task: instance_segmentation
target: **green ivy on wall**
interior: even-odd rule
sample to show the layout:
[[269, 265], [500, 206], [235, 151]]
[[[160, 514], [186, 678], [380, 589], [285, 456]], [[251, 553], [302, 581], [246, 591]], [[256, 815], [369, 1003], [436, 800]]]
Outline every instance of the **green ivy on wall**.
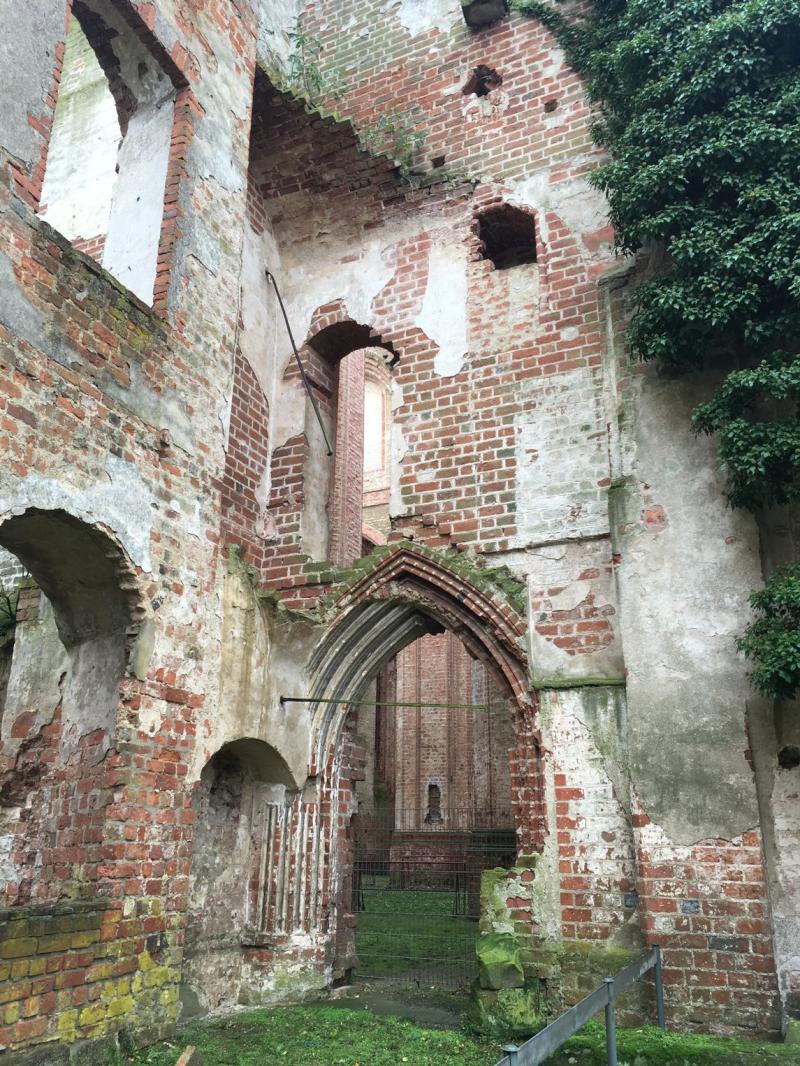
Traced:
[[[676, 370], [696, 369], [711, 357], [727, 368], [727, 377], [714, 397], [695, 411], [694, 430], [718, 436], [731, 505], [755, 510], [800, 499], [800, 122], [800, 0], [596, 0], [586, 20], [570, 23], [542, 0], [514, 0], [516, 9], [541, 19], [561, 42], [600, 111], [595, 140], [608, 151], [608, 159], [592, 176], [593, 184], [607, 195], [619, 251], [661, 248], [667, 268], [636, 288], [629, 340], [634, 355]], [[800, 651], [797, 567], [791, 566], [772, 575], [766, 590], [751, 597], [757, 617], [738, 644], [754, 663], [753, 681], [766, 696], [792, 697], [800, 693]]]

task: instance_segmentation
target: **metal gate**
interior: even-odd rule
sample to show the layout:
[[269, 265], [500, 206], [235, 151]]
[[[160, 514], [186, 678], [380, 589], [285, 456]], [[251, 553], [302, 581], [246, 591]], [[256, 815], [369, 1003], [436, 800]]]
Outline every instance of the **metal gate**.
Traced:
[[487, 868], [512, 865], [515, 857], [515, 834], [508, 812], [477, 817], [475, 812], [442, 808], [435, 822], [425, 821], [430, 811], [360, 812], [355, 821], [355, 852], [353, 886], [353, 911], [357, 918], [356, 937], [357, 968], [354, 975], [361, 980], [384, 980], [421, 987], [466, 988], [477, 974], [475, 945], [479, 929], [481, 871]]

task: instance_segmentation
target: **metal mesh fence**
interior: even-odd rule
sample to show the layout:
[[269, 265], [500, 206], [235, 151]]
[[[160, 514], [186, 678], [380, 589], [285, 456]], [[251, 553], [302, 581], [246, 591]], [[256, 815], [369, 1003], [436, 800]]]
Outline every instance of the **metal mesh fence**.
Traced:
[[516, 838], [510, 811], [478, 812], [460, 808], [442, 808], [432, 822], [426, 809], [360, 811], [355, 821], [355, 854], [353, 884], [353, 911], [356, 916], [357, 978], [450, 988], [467, 987], [477, 974], [475, 947], [479, 929], [481, 871], [492, 867], [513, 865], [516, 852]]

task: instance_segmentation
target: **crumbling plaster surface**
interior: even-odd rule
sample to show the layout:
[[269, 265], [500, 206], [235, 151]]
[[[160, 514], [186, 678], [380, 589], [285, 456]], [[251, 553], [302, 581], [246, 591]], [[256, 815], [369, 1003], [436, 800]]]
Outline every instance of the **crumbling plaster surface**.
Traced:
[[[602, 539], [543, 545], [528, 549], [518, 567], [527, 579], [529, 598], [529, 653], [534, 683], [538, 688], [585, 682], [624, 681], [624, 669], [615, 583], [611, 567], [610, 541]], [[609, 628], [603, 635], [604, 642], [586, 648], [585, 653], [571, 655], [556, 643], [552, 630], [552, 613], [558, 611], [581, 613], [581, 607], [591, 600]], [[539, 597], [548, 610], [540, 614]]]
[[[15, 751], [23, 737], [34, 735], [51, 722], [64, 692], [63, 682], [70, 669], [70, 659], [59, 637], [51, 605], [45, 596], [40, 595], [37, 620], [18, 623], [15, 629], [11, 665], [4, 706], [0, 707], [0, 740], [5, 754]], [[25, 721], [24, 733], [18, 726]]]
[[462, 240], [458, 243], [434, 244], [431, 249], [428, 265], [428, 277], [421, 310], [415, 322], [439, 348], [434, 361], [434, 373], [447, 377], [457, 375], [462, 369], [467, 355], [468, 337], [466, 308], [468, 295], [467, 282], [467, 252]]
[[[122, 137], [116, 107], [105, 75], [77, 20], [72, 18], [66, 42], [63, 68], [73, 74], [62, 77], [54, 119], [54, 131], [48, 147], [47, 164], [42, 190], [42, 217], [71, 240], [77, 237], [90, 238], [106, 234], [111, 209], [117, 151]], [[80, 159], [80, 170], [75, 164]]]
[[258, 5], [259, 18], [258, 39], [258, 57], [269, 66], [274, 64], [284, 71], [288, 71], [290, 57], [292, 53], [292, 44], [288, 35], [295, 25], [301, 12], [309, 7], [307, 0], [259, 0]]
[[607, 495], [600, 484], [608, 477], [608, 457], [602, 389], [602, 374], [588, 369], [551, 375], [546, 385], [521, 385], [519, 392], [523, 408], [517, 419], [516, 452], [517, 463], [518, 531], [520, 547], [530, 542], [592, 536], [606, 532], [608, 528]]
[[294, 932], [275, 951], [275, 957], [268, 969], [245, 958], [242, 970], [242, 983], [240, 991], [240, 1003], [253, 1006], [285, 1002], [301, 1002], [307, 999], [315, 999], [326, 989], [330, 988], [332, 979], [332, 967], [329, 962], [322, 968], [318, 962], [308, 960], [330, 949], [327, 937], [298, 932]]
[[414, 37], [436, 30], [446, 33], [463, 24], [461, 14], [461, 3], [457, 0], [387, 0], [386, 7], [388, 11], [394, 11], [400, 22], [410, 35]]
[[[550, 224], [547, 213], [553, 212], [562, 220], [572, 234], [580, 236], [598, 233], [608, 228], [608, 206], [606, 198], [583, 177], [564, 177], [560, 175], [555, 180], [553, 168], [545, 168], [517, 181], [511, 182], [508, 201], [516, 206], [536, 210], [541, 240], [547, 245], [550, 239]], [[580, 250], [586, 265], [609, 266], [608, 244], [580, 241]]]
[[795, 704], [773, 706], [772, 701], [753, 696], [748, 702], [748, 721], [759, 800], [773, 923], [777, 972], [785, 1007], [794, 1012], [800, 1007], [800, 870], [800, 767], [782, 768], [777, 758], [781, 749], [789, 745], [800, 748], [800, 708]]
[[303, 667], [319, 634], [317, 628], [300, 621], [284, 621], [276, 618], [272, 608], [261, 607], [251, 581], [242, 567], [230, 566], [224, 578], [221, 605], [220, 685], [214, 714], [207, 718], [195, 756], [191, 777], [195, 781], [207, 760], [225, 744], [243, 737], [261, 740], [273, 747], [289, 766], [296, 788], [306, 781], [310, 752], [310, 715], [306, 703], [280, 704], [280, 696], [304, 695], [309, 688]]
[[0, 111], [0, 146], [29, 170], [38, 163], [42, 145], [41, 139], [29, 121], [28, 116], [40, 117], [47, 113], [46, 99], [53, 87], [53, 71], [56, 47], [65, 37], [65, 10], [60, 4], [20, 3], [16, 0], [1, 0], [0, 9], [5, 25], [15, 25], [15, 32], [0, 35], [0, 100], [15, 102], [15, 106], [4, 106]]
[[[552, 768], [565, 778], [567, 786], [578, 793], [565, 808], [556, 808], [554, 814], [569, 817], [572, 828], [568, 853], [571, 875], [586, 879], [588, 896], [593, 913], [593, 922], [610, 931], [608, 946], [633, 947], [642, 943], [637, 910], [624, 907], [624, 893], [630, 891], [636, 881], [636, 860], [631, 817], [626, 745], [627, 724], [625, 693], [620, 688], [584, 688], [542, 693], [540, 697], [540, 718], [544, 742]], [[553, 892], [557, 895], [561, 877], [556, 872]]]
[[691, 435], [690, 411], [709, 391], [713, 382], [703, 378], [664, 380], [651, 369], [637, 383], [635, 400], [636, 420], [629, 428], [635, 459], [623, 486], [615, 492], [613, 533], [621, 559], [618, 569], [621, 626], [627, 671], [632, 783], [645, 811], [676, 843], [685, 844], [708, 838], [732, 839], [758, 823], [753, 776], [746, 759], [745, 704], [748, 688], [745, 663], [736, 653], [735, 638], [749, 617], [748, 594], [761, 580], [756, 530], [750, 516], [727, 508], [713, 441]]
[[132, 464], [111, 455], [107, 455], [104, 469], [97, 481], [79, 486], [69, 484], [66, 478], [45, 477], [35, 472], [20, 481], [0, 473], [0, 522], [9, 516], [21, 514], [29, 508], [44, 510], [61, 510], [91, 525], [103, 526], [114, 533], [134, 565], [147, 572], [151, 569], [150, 540], [155, 502], [140, 471]]
[[132, 117], [118, 156], [119, 173], [114, 188], [103, 260], [103, 266], [147, 304], [152, 304], [164, 205], [164, 190], [169, 158], [169, 151], [174, 115], [174, 92], [170, 87], [158, 102], [137, 113]]

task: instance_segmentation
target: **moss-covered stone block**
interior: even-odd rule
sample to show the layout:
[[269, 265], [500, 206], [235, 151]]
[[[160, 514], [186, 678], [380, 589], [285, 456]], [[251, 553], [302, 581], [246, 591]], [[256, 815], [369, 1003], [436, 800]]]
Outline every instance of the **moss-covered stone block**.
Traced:
[[525, 1039], [541, 1029], [547, 1021], [542, 1008], [542, 999], [539, 983], [528, 983], [523, 987], [499, 989], [485, 989], [476, 984], [473, 989], [472, 1023], [478, 1031], [501, 1039]]
[[501, 990], [521, 987], [524, 983], [524, 973], [521, 959], [519, 943], [514, 935], [509, 933], [490, 933], [479, 937], [476, 947], [479, 969], [479, 981], [482, 989]]

